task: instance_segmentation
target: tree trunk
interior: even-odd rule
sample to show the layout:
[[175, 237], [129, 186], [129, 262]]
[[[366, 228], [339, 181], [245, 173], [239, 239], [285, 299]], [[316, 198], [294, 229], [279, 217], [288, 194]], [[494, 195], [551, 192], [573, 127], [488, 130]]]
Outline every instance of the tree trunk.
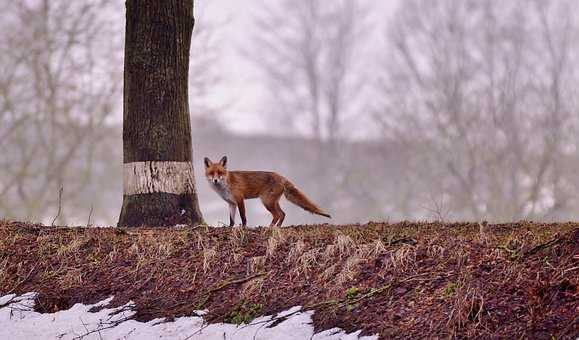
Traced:
[[126, 227], [149, 226], [165, 226], [179, 224], [199, 224], [203, 222], [198, 203], [193, 170], [191, 133], [188, 100], [188, 78], [190, 45], [193, 26], [193, 0], [126, 0], [126, 29], [124, 73], [123, 133], [124, 153], [123, 184], [124, 188], [123, 203], [118, 225]]

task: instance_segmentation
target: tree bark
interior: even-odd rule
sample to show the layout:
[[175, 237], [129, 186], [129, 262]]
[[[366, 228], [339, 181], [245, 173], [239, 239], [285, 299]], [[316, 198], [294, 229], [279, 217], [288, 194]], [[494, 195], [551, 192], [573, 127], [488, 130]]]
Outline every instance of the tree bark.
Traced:
[[193, 11], [193, 0], [126, 0], [126, 24], [124, 78], [123, 129], [123, 147], [124, 155], [123, 184], [124, 190], [123, 203], [118, 225], [125, 227], [152, 226], [165, 226], [179, 224], [201, 224], [203, 220], [199, 207], [193, 172], [191, 133], [188, 100], [188, 78], [191, 37], [194, 24]]

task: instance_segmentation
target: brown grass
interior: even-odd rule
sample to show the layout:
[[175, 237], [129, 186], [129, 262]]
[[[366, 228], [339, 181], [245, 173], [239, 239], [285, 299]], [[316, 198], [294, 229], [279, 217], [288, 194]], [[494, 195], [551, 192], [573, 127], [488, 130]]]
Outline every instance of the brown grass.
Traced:
[[239, 304], [262, 305], [261, 314], [271, 314], [298, 305], [316, 309], [315, 322], [318, 330], [338, 326], [350, 331], [362, 328], [366, 334], [378, 333], [383, 338], [543, 338], [572, 339], [579, 336], [579, 224], [539, 224], [528, 222], [499, 225], [472, 223], [411, 223], [332, 226], [328, 225], [254, 229], [222, 228], [141, 229], [137, 230], [78, 228], [55, 228], [0, 220], [0, 294], [39, 292], [38, 311], [49, 312], [67, 308], [78, 302], [91, 303], [112, 296], [116, 305], [135, 300], [138, 320], [189, 315], [200, 308], [210, 309], [209, 321], [223, 321]]

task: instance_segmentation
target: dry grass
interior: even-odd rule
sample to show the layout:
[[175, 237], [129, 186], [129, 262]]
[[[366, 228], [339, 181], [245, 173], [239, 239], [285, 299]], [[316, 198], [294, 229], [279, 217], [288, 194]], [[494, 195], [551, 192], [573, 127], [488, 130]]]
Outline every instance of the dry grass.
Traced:
[[236, 248], [240, 248], [244, 246], [245, 246], [247, 239], [247, 233], [245, 228], [233, 228], [231, 234], [231, 241], [232, 245]]
[[279, 248], [285, 244], [287, 240], [290, 233], [286, 229], [278, 228], [270, 228], [270, 235], [266, 242], [266, 257], [270, 258], [274, 258]]
[[360, 269], [360, 264], [365, 261], [361, 258], [356, 256], [352, 256], [347, 259], [341, 271], [336, 277], [336, 282], [339, 287], [345, 287], [352, 284], [357, 276], [359, 275]]
[[356, 247], [356, 243], [354, 241], [350, 236], [341, 234], [338, 234], [335, 241], [335, 245], [337, 249], [338, 253], [340, 257], [345, 256], [347, 256], [353, 253]]
[[204, 249], [203, 252], [203, 269], [204, 273], [207, 273], [211, 268], [217, 257], [217, 252], [216, 248], [212, 248], [208, 249]]
[[300, 239], [291, 245], [286, 259], [286, 263], [291, 264], [291, 263], [295, 263], [299, 257], [303, 254], [306, 248], [306, 245], [303, 240]]
[[398, 272], [405, 272], [409, 270], [416, 262], [416, 250], [414, 246], [408, 245], [403, 245], [395, 250], [390, 252], [390, 262], [394, 270]]
[[305, 275], [311, 270], [319, 265], [318, 260], [320, 253], [320, 248], [315, 248], [305, 252], [299, 257], [297, 261], [297, 265], [293, 271], [298, 275], [302, 274]]
[[267, 256], [257, 256], [255, 257], [251, 257], [249, 263], [248, 269], [247, 272], [248, 274], [252, 274], [260, 272], [264, 269], [267, 260]]

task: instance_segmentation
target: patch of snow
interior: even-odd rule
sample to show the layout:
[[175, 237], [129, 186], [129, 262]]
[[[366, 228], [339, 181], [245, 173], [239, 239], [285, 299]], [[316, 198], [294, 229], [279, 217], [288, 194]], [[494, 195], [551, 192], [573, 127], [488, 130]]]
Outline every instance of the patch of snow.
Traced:
[[[224, 340], [222, 339], [257, 340], [277, 339], [282, 340], [304, 339], [323, 340], [376, 340], [378, 336], [360, 336], [361, 331], [349, 334], [338, 328], [331, 329], [315, 334], [312, 322], [313, 311], [304, 311], [298, 306], [272, 316], [265, 316], [257, 318], [247, 325], [240, 325], [220, 323], [216, 324], [207, 324], [202, 317], [208, 311], [199, 311], [194, 317], [181, 317], [166, 323], [164, 319], [157, 319], [146, 322], [141, 322], [131, 319], [135, 314], [134, 303], [130, 302], [123, 306], [112, 308], [104, 308], [112, 302], [112, 297], [92, 305], [75, 304], [71, 309], [49, 314], [41, 314], [34, 311], [36, 293], [29, 293], [19, 296], [13, 294], [0, 297], [0, 339], [26, 340], [42, 339], [159, 339]], [[101, 307], [99, 312], [89, 312], [93, 307]]]

